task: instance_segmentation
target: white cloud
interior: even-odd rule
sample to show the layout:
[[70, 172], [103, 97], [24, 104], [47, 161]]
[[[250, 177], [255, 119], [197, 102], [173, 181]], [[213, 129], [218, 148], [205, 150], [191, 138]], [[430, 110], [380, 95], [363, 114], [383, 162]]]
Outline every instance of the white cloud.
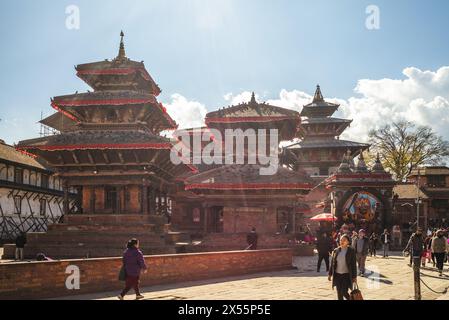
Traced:
[[[404, 119], [414, 122], [419, 125], [431, 126], [439, 134], [449, 141], [449, 67], [442, 67], [436, 71], [423, 71], [414, 67], [410, 67], [403, 70], [404, 79], [381, 79], [377, 80], [365, 79], [359, 80], [354, 90], [355, 95], [347, 99], [326, 97], [326, 88], [322, 88], [326, 100], [330, 102], [339, 103], [341, 106], [334, 116], [353, 120], [352, 124], [342, 135], [342, 139], [366, 142], [368, 138], [368, 132], [391, 122]], [[180, 128], [199, 126], [204, 125], [204, 117], [207, 112], [204, 105], [195, 101], [190, 101], [178, 94], [174, 94], [171, 104], [167, 104], [167, 109], [174, 119], [180, 124]], [[309, 93], [299, 90], [288, 91], [284, 89], [279, 93], [279, 97], [267, 100], [267, 103], [300, 112], [303, 106], [311, 102], [313, 92]], [[228, 93], [223, 96], [225, 103], [233, 105], [249, 101], [252, 93], [248, 90], [237, 94]], [[262, 101], [261, 97], [256, 94], [256, 100]]]
[[401, 80], [393, 79], [369, 80], [370, 79], [359, 80], [354, 92], [361, 94], [361, 98], [352, 97], [342, 103], [340, 114], [354, 120], [350, 128], [345, 132], [343, 137], [362, 140], [366, 140], [369, 130], [374, 129], [391, 122], [403, 119], [414, 122], [420, 125], [426, 125], [431, 127], [439, 134], [449, 140], [449, 67], [442, 67], [435, 72], [431, 71], [423, 71], [413, 67], [402, 70], [405, 78]]
[[[251, 100], [252, 92], [248, 91], [245, 91], [235, 95], [232, 93], [228, 93], [223, 96], [224, 100], [229, 104], [232, 105], [236, 105], [249, 102]], [[255, 95], [257, 101], [261, 101], [260, 95], [256, 94]]]
[[169, 115], [176, 121], [179, 126], [179, 129], [197, 127], [201, 127], [205, 125], [204, 122], [207, 111], [205, 105], [200, 103], [201, 102], [187, 100], [184, 96], [176, 93], [176, 94], [171, 95], [171, 102], [163, 104], [166, 108]]

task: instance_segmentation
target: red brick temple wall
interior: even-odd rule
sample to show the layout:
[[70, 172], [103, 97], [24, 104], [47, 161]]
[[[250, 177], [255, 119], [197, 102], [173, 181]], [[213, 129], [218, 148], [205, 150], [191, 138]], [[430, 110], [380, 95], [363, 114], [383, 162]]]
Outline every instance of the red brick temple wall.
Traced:
[[225, 207], [223, 213], [223, 229], [224, 233], [242, 233], [249, 232], [255, 226], [258, 233], [277, 233], [276, 208], [267, 208], [245, 207], [235, 208]]
[[104, 200], [105, 202], [105, 195], [104, 188], [102, 187], [95, 187], [95, 211], [100, 211], [100, 212], [104, 210], [105, 205]]
[[91, 201], [90, 203], [93, 193], [93, 187], [88, 186], [84, 186], [82, 190], [82, 203], [84, 211], [84, 212], [89, 213], [90, 209]]
[[141, 204], [140, 187], [138, 186], [130, 186], [128, 187], [129, 197], [130, 195], [129, 202], [128, 201], [127, 204], [126, 213], [132, 213], [137, 214], [141, 212]]
[[[118, 258], [106, 258], [75, 260], [66, 260], [43, 262], [27, 262], [0, 264], [0, 299], [36, 299], [67, 296], [122, 289], [123, 282], [118, 281], [118, 275], [123, 259]], [[149, 272], [141, 277], [141, 286], [149, 286], [159, 284], [177, 283], [187, 281], [209, 279], [270, 271], [292, 269], [292, 250], [288, 249], [271, 250], [220, 252], [170, 255], [147, 256], [146, 261], [149, 267]], [[67, 278], [66, 269], [69, 265], [78, 267], [80, 271], [80, 290], [68, 290], [65, 285]]]

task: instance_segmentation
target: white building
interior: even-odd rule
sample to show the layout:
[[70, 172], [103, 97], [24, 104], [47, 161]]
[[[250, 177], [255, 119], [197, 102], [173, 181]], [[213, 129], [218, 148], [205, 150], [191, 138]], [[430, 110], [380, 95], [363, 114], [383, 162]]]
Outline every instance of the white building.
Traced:
[[[59, 222], [63, 212], [63, 200], [64, 196], [62, 183], [60, 179], [33, 158], [18, 151], [12, 146], [6, 144], [0, 139], [0, 241], [13, 240], [21, 232], [37, 232], [46, 231], [48, 224]], [[70, 207], [74, 209], [75, 201], [71, 196]]]

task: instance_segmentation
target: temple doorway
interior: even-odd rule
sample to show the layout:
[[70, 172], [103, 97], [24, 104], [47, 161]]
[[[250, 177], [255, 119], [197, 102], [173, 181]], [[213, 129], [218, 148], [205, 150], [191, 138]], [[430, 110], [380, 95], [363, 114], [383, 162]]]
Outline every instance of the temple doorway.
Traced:
[[293, 230], [293, 213], [292, 208], [288, 207], [281, 207], [277, 209], [277, 228], [278, 232], [286, 234], [291, 233]]
[[117, 213], [118, 205], [118, 191], [116, 187], [107, 186], [109, 187], [105, 187], [105, 210], [114, 214]]
[[209, 224], [210, 229], [209, 229], [211, 233], [223, 233], [223, 207], [221, 206], [215, 206], [211, 208], [210, 213], [210, 226]]

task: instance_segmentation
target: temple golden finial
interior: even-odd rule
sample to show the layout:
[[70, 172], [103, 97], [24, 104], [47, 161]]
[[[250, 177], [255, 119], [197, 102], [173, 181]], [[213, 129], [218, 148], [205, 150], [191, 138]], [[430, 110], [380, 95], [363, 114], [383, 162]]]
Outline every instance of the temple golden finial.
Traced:
[[119, 53], [117, 58], [120, 59], [125, 59], [126, 57], [126, 55], [124, 43], [124, 34], [122, 30], [120, 34], [121, 39], [120, 44]]
[[254, 104], [258, 103], [256, 101], [255, 94], [256, 93], [252, 92], [250, 103]]
[[324, 101], [324, 98], [321, 92], [320, 85], [317, 85], [316, 91], [314, 95], [313, 102], [320, 102]]

